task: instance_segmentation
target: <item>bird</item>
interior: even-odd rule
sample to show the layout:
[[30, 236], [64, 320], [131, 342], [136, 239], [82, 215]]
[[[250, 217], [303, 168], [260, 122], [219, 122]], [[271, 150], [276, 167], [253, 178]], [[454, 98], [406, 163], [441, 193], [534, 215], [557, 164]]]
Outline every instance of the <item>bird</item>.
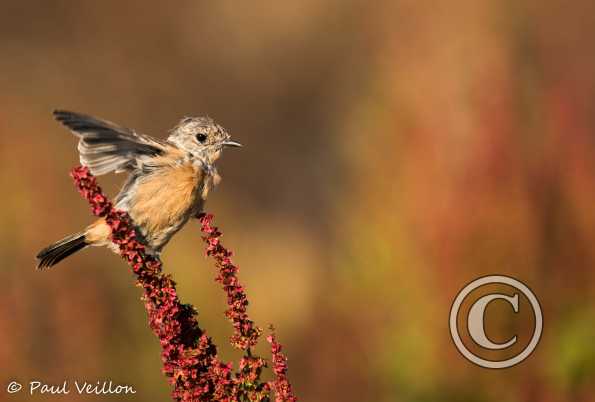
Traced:
[[[209, 192], [222, 180], [214, 165], [226, 147], [243, 147], [240, 143], [233, 141], [226, 130], [209, 117], [183, 117], [170, 132], [166, 140], [159, 140], [111, 122], [87, 115], [64, 110], [54, 110], [53, 117], [65, 126], [79, 139], [78, 146], [80, 161], [95, 177], [111, 173], [129, 173], [115, 200], [115, 208], [127, 212], [132, 220], [137, 235], [147, 248], [148, 252], [158, 257], [164, 247], [189, 219], [202, 211]], [[67, 257], [89, 246], [105, 246], [118, 253], [118, 248], [110, 239], [111, 229], [102, 217], [81, 231], [67, 236], [43, 249], [37, 255], [37, 269], [50, 268]]]

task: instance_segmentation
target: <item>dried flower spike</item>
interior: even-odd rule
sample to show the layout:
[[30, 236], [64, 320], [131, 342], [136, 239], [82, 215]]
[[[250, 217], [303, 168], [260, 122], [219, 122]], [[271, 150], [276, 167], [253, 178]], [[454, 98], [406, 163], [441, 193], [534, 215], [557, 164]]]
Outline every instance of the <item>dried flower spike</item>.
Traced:
[[219, 239], [222, 235], [218, 228], [211, 225], [213, 216], [205, 214], [199, 216], [202, 231], [206, 234], [203, 239], [207, 244], [206, 254], [214, 258], [218, 272], [216, 280], [222, 284], [227, 296], [228, 307], [226, 315], [233, 325], [234, 332], [231, 338], [232, 345], [245, 353], [239, 364], [238, 371], [234, 373], [232, 364], [219, 361], [216, 347], [206, 333], [198, 325], [196, 309], [190, 305], [181, 303], [177, 294], [175, 283], [169, 275], [163, 274], [161, 260], [145, 251], [145, 247], [137, 239], [134, 227], [127, 213], [116, 210], [98, 186], [96, 179], [86, 167], [78, 167], [72, 170], [71, 174], [81, 195], [90, 203], [93, 213], [97, 216], [103, 217], [112, 230], [111, 239], [118, 247], [121, 255], [131, 267], [137, 279], [137, 283], [143, 288], [143, 299], [149, 318], [149, 325], [159, 340], [162, 350], [163, 371], [173, 386], [172, 398], [177, 401], [268, 401], [271, 389], [275, 390], [275, 401], [296, 401], [287, 378], [286, 358], [281, 354], [281, 347], [272, 334], [268, 339], [272, 346], [273, 368], [277, 380], [268, 383], [261, 381], [260, 376], [267, 361], [251, 354], [250, 348], [256, 344], [262, 332], [247, 315], [247, 296], [237, 277], [238, 267], [231, 262], [232, 253], [221, 245]]

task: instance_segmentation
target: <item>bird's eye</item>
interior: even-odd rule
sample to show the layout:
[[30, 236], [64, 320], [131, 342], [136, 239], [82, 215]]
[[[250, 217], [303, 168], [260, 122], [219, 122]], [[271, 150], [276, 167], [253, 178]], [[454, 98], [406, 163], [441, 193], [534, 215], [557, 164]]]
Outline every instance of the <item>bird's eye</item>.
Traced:
[[200, 133], [196, 135], [196, 139], [201, 143], [204, 143], [206, 141], [207, 137], [205, 134], [201, 133]]

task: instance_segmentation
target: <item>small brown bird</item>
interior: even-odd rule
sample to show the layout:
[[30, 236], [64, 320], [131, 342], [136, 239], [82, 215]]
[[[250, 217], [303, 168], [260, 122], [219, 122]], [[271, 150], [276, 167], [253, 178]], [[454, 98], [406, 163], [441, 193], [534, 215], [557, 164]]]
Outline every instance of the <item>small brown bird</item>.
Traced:
[[[128, 172], [129, 176], [116, 199], [116, 208], [127, 212], [133, 220], [137, 232], [152, 253], [158, 255], [174, 234], [194, 215], [201, 212], [209, 191], [220, 182], [220, 178], [214, 165], [225, 147], [242, 147], [239, 143], [232, 141], [227, 131], [208, 117], [185, 117], [171, 131], [166, 141], [161, 141], [109, 122], [85, 115], [66, 111], [56, 110], [53, 116], [72, 131], [79, 139], [78, 148], [81, 163], [95, 175], [101, 175], [111, 172]], [[49, 268], [76, 252], [88, 246], [107, 246], [117, 252], [117, 248], [110, 240], [110, 228], [103, 219], [99, 219], [80, 232], [58, 241], [39, 252], [37, 269]]]

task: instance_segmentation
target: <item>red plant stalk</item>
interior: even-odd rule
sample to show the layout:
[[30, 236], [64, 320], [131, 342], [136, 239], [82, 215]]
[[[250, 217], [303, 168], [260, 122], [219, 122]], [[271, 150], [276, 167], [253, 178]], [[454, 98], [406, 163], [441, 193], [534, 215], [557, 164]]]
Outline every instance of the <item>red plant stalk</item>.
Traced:
[[238, 269], [231, 261], [231, 253], [218, 242], [221, 234], [216, 227], [211, 227], [212, 215], [200, 214], [201, 230], [207, 234], [203, 238], [207, 244], [207, 255], [214, 257], [219, 273], [216, 280], [221, 283], [227, 294], [229, 307], [226, 314], [234, 326], [234, 333], [231, 340], [233, 346], [246, 352], [239, 364], [239, 372], [232, 373], [232, 363], [225, 363], [219, 360], [216, 347], [203, 329], [198, 326], [196, 309], [191, 305], [181, 303], [177, 295], [175, 283], [169, 275], [163, 274], [161, 261], [156, 257], [145, 252], [145, 247], [137, 238], [134, 227], [127, 213], [117, 210], [102, 192], [95, 178], [86, 167], [78, 167], [72, 170], [71, 174], [81, 195], [89, 202], [95, 215], [103, 217], [112, 230], [111, 239], [119, 248], [121, 256], [128, 262], [136, 276], [138, 285], [143, 288], [143, 300], [148, 314], [150, 327], [159, 339], [162, 350], [163, 371], [173, 386], [172, 398], [177, 401], [268, 401], [271, 389], [275, 390], [275, 401], [296, 401], [287, 381], [285, 359], [280, 353], [281, 347], [272, 337], [273, 370], [277, 378], [269, 383], [260, 380], [261, 371], [267, 365], [265, 360], [251, 354], [250, 347], [256, 344], [262, 331], [249, 319], [246, 309], [248, 303], [246, 295], [236, 276]]
[[287, 377], [287, 358], [281, 353], [282, 345], [277, 342], [273, 326], [270, 326], [271, 334], [267, 337], [267, 341], [271, 344], [273, 371], [275, 375], [275, 379], [271, 385], [275, 393], [275, 402], [296, 401], [297, 399], [293, 393], [291, 386]]

